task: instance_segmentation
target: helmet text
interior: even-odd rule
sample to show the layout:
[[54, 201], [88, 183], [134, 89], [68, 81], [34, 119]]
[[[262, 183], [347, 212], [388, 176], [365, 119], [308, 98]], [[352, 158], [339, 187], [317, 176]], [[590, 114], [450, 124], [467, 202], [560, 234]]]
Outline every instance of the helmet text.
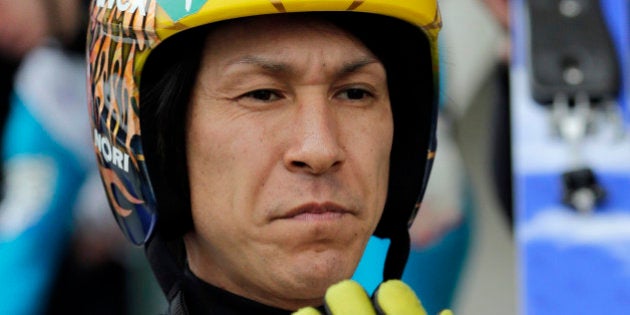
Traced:
[[129, 162], [129, 155], [123, 152], [115, 146], [111, 145], [109, 139], [100, 135], [96, 129], [94, 131], [94, 142], [98, 150], [105, 161], [114, 165], [123, 171], [128, 172]]
[[116, 5], [119, 10], [123, 12], [134, 13], [138, 10], [142, 16], [146, 16], [146, 0], [97, 0], [96, 6], [111, 9]]

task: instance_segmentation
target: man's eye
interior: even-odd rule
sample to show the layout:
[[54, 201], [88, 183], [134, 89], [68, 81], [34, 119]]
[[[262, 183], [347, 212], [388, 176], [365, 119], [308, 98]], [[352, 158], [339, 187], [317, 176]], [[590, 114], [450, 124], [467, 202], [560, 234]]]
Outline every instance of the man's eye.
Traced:
[[340, 93], [340, 96], [345, 99], [352, 100], [360, 100], [373, 95], [369, 92], [363, 89], [359, 88], [351, 88], [345, 90]]
[[251, 98], [256, 100], [268, 102], [276, 100], [280, 98], [280, 94], [272, 90], [264, 89], [260, 89], [262, 90], [257, 90], [249, 92], [243, 95], [245, 97]]

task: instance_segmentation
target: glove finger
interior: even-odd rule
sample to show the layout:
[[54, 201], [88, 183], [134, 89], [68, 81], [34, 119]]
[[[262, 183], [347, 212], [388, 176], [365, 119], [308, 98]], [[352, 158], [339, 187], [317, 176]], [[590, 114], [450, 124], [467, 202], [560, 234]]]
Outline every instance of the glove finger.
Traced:
[[400, 280], [390, 280], [381, 284], [375, 293], [373, 298], [376, 308], [380, 314], [389, 315], [427, 315], [426, 311], [417, 297], [411, 288]]
[[325, 297], [325, 305], [327, 312], [331, 315], [377, 315], [368, 296], [363, 287], [353, 280], [344, 280], [330, 287], [327, 291]]
[[318, 310], [312, 307], [304, 307], [295, 312], [292, 313], [292, 315], [322, 315]]

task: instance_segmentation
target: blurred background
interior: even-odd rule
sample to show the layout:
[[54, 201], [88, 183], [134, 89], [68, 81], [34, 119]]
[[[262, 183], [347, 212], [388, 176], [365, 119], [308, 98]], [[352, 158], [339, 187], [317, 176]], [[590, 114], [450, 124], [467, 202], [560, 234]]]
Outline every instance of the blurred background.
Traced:
[[[486, 315], [517, 314], [515, 252], [511, 227], [510, 156], [507, 139], [510, 135], [508, 121], [509, 91], [507, 67], [510, 52], [508, 22], [509, 24], [508, 0], [439, 0], [444, 22], [442, 36], [446, 94], [445, 104], [450, 118], [452, 140], [459, 150], [473, 196], [474, 209], [471, 222], [469, 255], [456, 291], [453, 303], [456, 314], [469, 315]], [[441, 155], [439, 146], [437, 158]], [[439, 175], [432, 175], [432, 181]]]

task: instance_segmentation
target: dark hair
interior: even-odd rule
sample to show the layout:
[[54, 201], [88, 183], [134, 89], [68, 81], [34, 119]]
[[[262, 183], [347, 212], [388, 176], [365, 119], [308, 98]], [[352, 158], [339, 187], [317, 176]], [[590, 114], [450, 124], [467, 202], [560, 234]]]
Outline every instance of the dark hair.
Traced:
[[[306, 15], [314, 15], [350, 32], [365, 44], [383, 63], [386, 69], [394, 122], [394, 140], [390, 160], [398, 162], [390, 167], [390, 179], [386, 211], [395, 213], [382, 219], [375, 234], [381, 237], [391, 237], [399, 228], [406, 232], [408, 220], [417, 202], [422, 188], [428, 147], [432, 137], [432, 119], [435, 115], [433, 73], [429, 41], [419, 28], [408, 23], [389, 17], [363, 13], [330, 12], [326, 13], [294, 13]], [[150, 56], [143, 71], [140, 90], [142, 141], [148, 168], [157, 201], [159, 218], [157, 231], [169, 239], [181, 236], [192, 227], [185, 148], [186, 114], [200, 64], [206, 35], [212, 26], [206, 26], [181, 33], [161, 44]], [[399, 40], [406, 39], [424, 39], [420, 40]]]
[[147, 60], [142, 75], [140, 87], [140, 121], [143, 149], [151, 183], [156, 199], [159, 216], [157, 230], [166, 240], [176, 238], [192, 228], [192, 219], [190, 211], [189, 189], [185, 142], [186, 116], [192, 90], [195, 84], [203, 50], [206, 29], [202, 27], [176, 35], [157, 47]]

